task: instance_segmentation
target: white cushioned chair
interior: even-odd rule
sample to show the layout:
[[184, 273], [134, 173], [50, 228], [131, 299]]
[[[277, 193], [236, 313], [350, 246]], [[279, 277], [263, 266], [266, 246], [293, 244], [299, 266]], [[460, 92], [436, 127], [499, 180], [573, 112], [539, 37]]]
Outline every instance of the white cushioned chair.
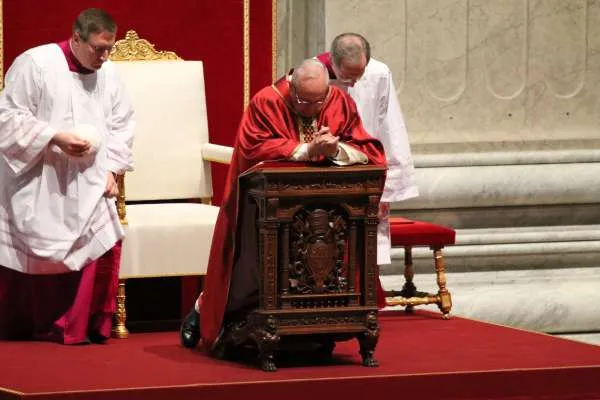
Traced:
[[209, 144], [204, 84], [203, 66], [201, 61], [183, 61], [174, 52], [155, 51], [152, 44], [141, 38], [133, 31], [128, 31], [125, 39], [117, 42], [111, 54], [135, 111], [136, 119], [135, 137], [133, 146], [135, 169], [119, 179], [120, 194], [117, 203], [121, 220], [125, 226], [126, 236], [123, 242], [117, 315], [113, 336], [124, 338], [129, 334], [125, 326], [125, 279], [133, 278], [195, 275], [205, 275], [214, 226], [219, 208], [210, 204], [212, 189], [210, 161], [228, 163], [231, 157], [232, 148]]

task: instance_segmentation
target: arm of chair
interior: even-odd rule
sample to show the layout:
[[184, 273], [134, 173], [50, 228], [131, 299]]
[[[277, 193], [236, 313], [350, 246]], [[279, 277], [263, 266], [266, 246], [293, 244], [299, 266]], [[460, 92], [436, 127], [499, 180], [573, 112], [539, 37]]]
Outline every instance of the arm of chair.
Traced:
[[226, 164], [230, 164], [231, 159], [233, 151], [232, 147], [225, 146], [207, 143], [202, 146], [202, 156], [204, 160]]
[[[231, 147], [207, 143], [203, 145], [202, 152], [202, 156], [204, 160], [226, 164], [230, 164], [233, 151], [232, 147]], [[124, 181], [125, 177], [124, 174], [117, 177], [117, 182], [119, 191], [119, 195], [117, 197], [117, 210], [120, 218], [120, 222], [124, 225], [127, 225], [125, 202], [125, 185]]]

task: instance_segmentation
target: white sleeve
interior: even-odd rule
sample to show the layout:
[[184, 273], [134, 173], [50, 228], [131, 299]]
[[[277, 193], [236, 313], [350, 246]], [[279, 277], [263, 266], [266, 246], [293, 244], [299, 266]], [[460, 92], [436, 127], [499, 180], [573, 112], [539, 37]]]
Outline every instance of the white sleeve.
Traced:
[[381, 89], [381, 106], [378, 111], [381, 123], [377, 137], [382, 143], [384, 147], [388, 164], [388, 171], [382, 201], [392, 202], [404, 200], [418, 195], [418, 189], [416, 184], [414, 168], [407, 131], [402, 113], [397, 98], [396, 92], [391, 73], [388, 72], [386, 82]]
[[368, 164], [368, 158], [365, 154], [358, 150], [344, 143], [339, 142], [339, 149], [338, 153], [335, 157], [330, 159], [337, 165], [346, 166], [357, 164]]
[[308, 143], [304, 143], [298, 146], [297, 146], [291, 156], [291, 160], [296, 161], [307, 161], [309, 160], [308, 151]]
[[[337, 165], [344, 166], [352, 165], [357, 163], [364, 164], [368, 164], [368, 158], [366, 155], [350, 146], [343, 143], [339, 143], [339, 150], [336, 157], [331, 157], [330, 160]], [[291, 160], [296, 161], [309, 161], [310, 159], [308, 153], [308, 143], [303, 143], [297, 147], [291, 156]]]
[[38, 119], [36, 115], [41, 95], [41, 90], [43, 78], [41, 69], [35, 63], [31, 56], [26, 53], [17, 58], [8, 71], [6, 77], [6, 86], [0, 97], [0, 152], [5, 162], [12, 170], [17, 175], [25, 172], [39, 161], [49, 142], [57, 132], [46, 122]]
[[117, 173], [133, 170], [134, 162], [132, 149], [134, 137], [134, 132], [135, 122], [134, 111], [125, 91], [124, 85], [118, 77], [115, 70], [112, 68], [111, 90], [112, 111], [108, 126], [108, 137], [106, 146], [108, 159], [108, 170]]

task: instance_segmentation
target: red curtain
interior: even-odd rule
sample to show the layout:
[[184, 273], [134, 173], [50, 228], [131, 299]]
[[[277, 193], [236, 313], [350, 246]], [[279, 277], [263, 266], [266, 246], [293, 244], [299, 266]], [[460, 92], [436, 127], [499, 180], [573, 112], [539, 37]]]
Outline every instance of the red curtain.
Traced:
[[[114, 17], [119, 27], [118, 38], [122, 38], [127, 30], [134, 29], [140, 36], [154, 44], [157, 50], [172, 50], [186, 60], [203, 60], [204, 66], [209, 130], [212, 143], [227, 145], [232, 145], [239, 120], [243, 111], [244, 95], [244, 4], [249, 6], [250, 95], [272, 82], [272, 1], [260, 0], [171, 0], [130, 0], [126, 1], [106, 0], [54, 0], [50, 1], [30, 0], [3, 0], [4, 30], [4, 65], [6, 71], [16, 56], [31, 47], [68, 38], [71, 32], [71, 24], [79, 12], [85, 8], [96, 7], [104, 9]], [[220, 204], [227, 167], [220, 165], [213, 165], [214, 202]]]

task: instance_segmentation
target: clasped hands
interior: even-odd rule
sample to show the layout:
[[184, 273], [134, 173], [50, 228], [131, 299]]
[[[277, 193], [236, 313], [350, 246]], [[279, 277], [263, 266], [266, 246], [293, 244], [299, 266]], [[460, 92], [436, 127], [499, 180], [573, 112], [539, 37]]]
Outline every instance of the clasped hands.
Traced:
[[328, 158], [334, 158], [338, 154], [339, 148], [339, 137], [332, 135], [330, 129], [324, 125], [313, 136], [313, 141], [308, 144], [308, 156], [311, 161], [315, 161], [321, 158], [322, 156]]

